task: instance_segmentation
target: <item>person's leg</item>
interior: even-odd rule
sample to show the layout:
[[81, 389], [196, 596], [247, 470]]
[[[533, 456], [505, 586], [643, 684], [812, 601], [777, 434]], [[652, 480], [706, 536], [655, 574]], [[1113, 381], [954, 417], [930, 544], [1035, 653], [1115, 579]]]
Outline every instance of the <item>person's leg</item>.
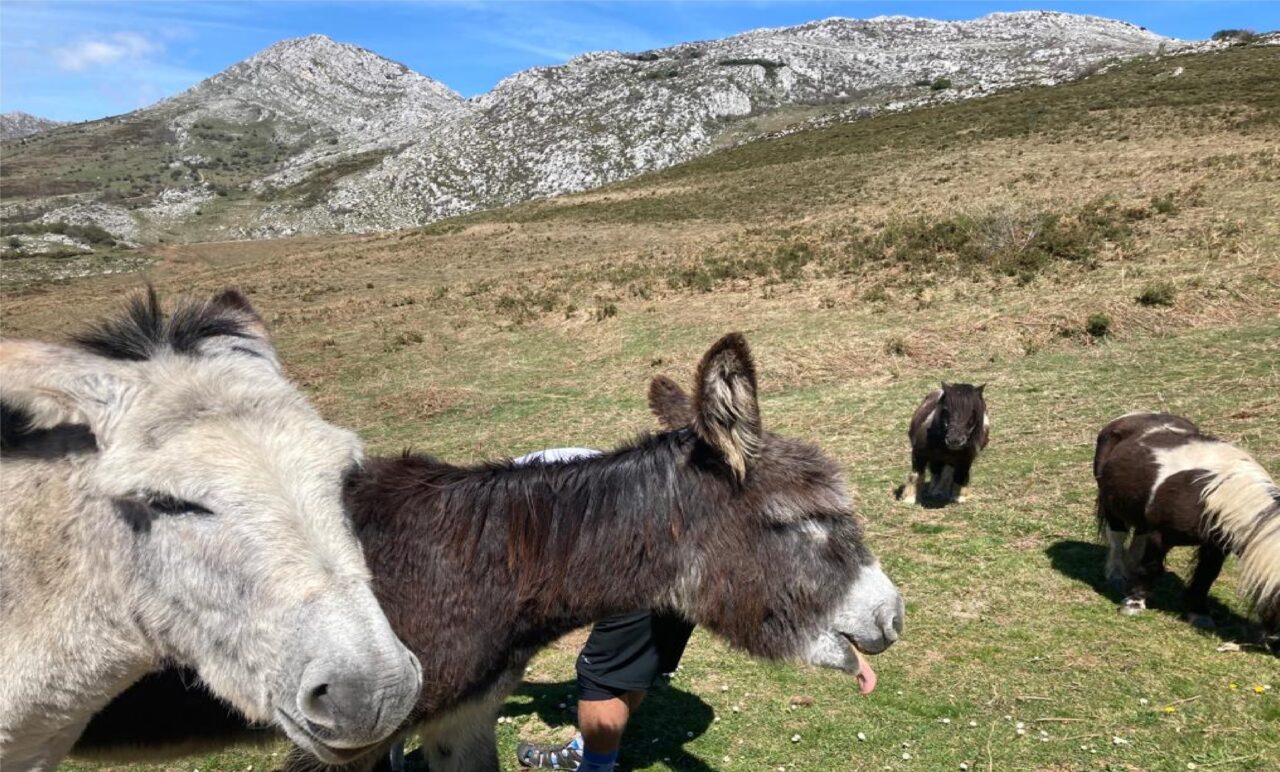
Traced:
[[542, 746], [522, 742], [517, 749], [519, 761], [524, 766], [596, 772], [611, 770], [631, 711], [637, 706], [658, 672], [658, 654], [653, 644], [650, 612], [636, 612], [608, 617], [597, 622], [579, 654], [577, 663], [579, 735], [567, 744], [560, 746]]
[[521, 742], [517, 750], [520, 764], [530, 767], [550, 767], [587, 772], [610, 772], [614, 767], [621, 741], [631, 714], [636, 710], [657, 678], [675, 670], [693, 628], [691, 624], [674, 615], [635, 612], [607, 617], [596, 624], [578, 657], [577, 666], [579, 699], [578, 706], [579, 736], [566, 745], [545, 747]]
[[581, 698], [578, 704], [578, 724], [585, 750], [601, 754], [609, 754], [617, 751], [630, 716], [638, 707], [646, 695], [645, 690], [632, 690], [606, 699], [591, 699]]

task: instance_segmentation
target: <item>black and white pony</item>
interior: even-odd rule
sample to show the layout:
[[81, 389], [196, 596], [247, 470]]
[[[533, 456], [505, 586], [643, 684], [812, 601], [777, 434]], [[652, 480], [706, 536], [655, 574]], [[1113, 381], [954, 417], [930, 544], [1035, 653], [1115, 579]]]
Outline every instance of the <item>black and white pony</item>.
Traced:
[[1242, 592], [1256, 608], [1268, 633], [1274, 636], [1280, 623], [1280, 489], [1264, 469], [1242, 449], [1202, 433], [1192, 421], [1166, 413], [1133, 413], [1109, 422], [1098, 435], [1093, 468], [1098, 487], [1097, 521], [1109, 544], [1106, 572], [1110, 581], [1129, 588], [1121, 612], [1133, 615], [1144, 610], [1154, 582], [1163, 572], [1165, 555], [1174, 546], [1198, 546], [1196, 568], [1184, 595], [1189, 621], [1200, 628], [1215, 625], [1208, 613], [1208, 591], [1220, 572], [1228, 552], [1240, 555]]
[[[983, 393], [986, 385], [950, 384], [944, 382], [941, 387], [928, 394], [913, 414], [908, 431], [911, 448], [911, 470], [901, 490], [900, 499], [904, 504], [913, 504], [924, 498], [945, 502], [952, 501], [963, 503], [972, 465], [989, 440], [990, 421]], [[924, 475], [927, 467], [931, 478], [926, 488]]]

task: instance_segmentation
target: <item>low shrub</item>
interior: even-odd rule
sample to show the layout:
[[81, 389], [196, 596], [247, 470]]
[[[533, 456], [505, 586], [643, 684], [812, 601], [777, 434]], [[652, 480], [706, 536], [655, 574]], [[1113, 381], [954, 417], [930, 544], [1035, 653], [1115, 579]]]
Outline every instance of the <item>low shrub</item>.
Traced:
[[1174, 305], [1176, 294], [1176, 287], [1169, 281], [1156, 281], [1146, 285], [1136, 299], [1139, 304], [1148, 307], [1166, 307]]
[[1086, 319], [1085, 330], [1088, 335], [1096, 339], [1100, 339], [1109, 335], [1112, 321], [1109, 315], [1102, 313], [1093, 313]]

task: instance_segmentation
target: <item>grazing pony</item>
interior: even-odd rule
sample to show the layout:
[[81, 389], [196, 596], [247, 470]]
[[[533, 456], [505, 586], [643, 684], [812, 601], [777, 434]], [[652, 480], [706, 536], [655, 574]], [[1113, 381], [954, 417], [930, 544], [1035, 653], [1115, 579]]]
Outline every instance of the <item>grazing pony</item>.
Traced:
[[[1198, 546], [1196, 568], [1184, 596], [1190, 622], [1200, 628], [1215, 625], [1208, 613], [1208, 592], [1230, 551], [1240, 555], [1242, 592], [1258, 611], [1268, 633], [1274, 634], [1280, 624], [1280, 488], [1246, 452], [1201, 432], [1191, 421], [1166, 413], [1133, 413], [1111, 421], [1098, 434], [1093, 468], [1098, 487], [1097, 522], [1108, 541], [1107, 578], [1119, 584], [1129, 583], [1128, 593], [1121, 610], [1128, 615], [1142, 612], [1154, 581], [1164, 572], [1164, 558], [1174, 546]], [[1131, 530], [1134, 537], [1126, 550], [1125, 540]]]
[[286, 378], [261, 321], [242, 294], [229, 290], [206, 302], [182, 302], [166, 317], [153, 291], [133, 301], [123, 314], [80, 333], [69, 346], [0, 338], [0, 750], [4, 772], [53, 769], [93, 714], [145, 674], [171, 664], [191, 667], [210, 690], [254, 721], [273, 724], [304, 748], [329, 762], [344, 761], [396, 730], [416, 700], [422, 675], [416, 659], [394, 635], [375, 598], [366, 562], [343, 509], [343, 481], [363, 460], [358, 438], [325, 422]]
[[[966, 500], [965, 488], [969, 483], [972, 464], [988, 443], [990, 422], [984, 398], [984, 385], [950, 384], [943, 382], [942, 387], [928, 394], [914, 413], [909, 426], [908, 435], [911, 446], [911, 469], [900, 496], [902, 503], [913, 504], [925, 497], [943, 501], [962, 503]], [[924, 477], [926, 466], [932, 477], [926, 491]]]
[[[836, 465], [812, 445], [771, 434], [761, 426], [754, 366], [744, 338], [734, 333], [715, 344], [700, 362], [692, 398], [666, 379], [656, 380], [650, 395], [669, 429], [593, 457], [520, 465], [509, 462], [460, 468], [419, 454], [371, 461], [350, 486], [347, 498], [373, 570], [376, 590], [394, 627], [423, 662], [426, 686], [405, 730], [417, 729], [432, 772], [499, 769], [494, 732], [498, 712], [535, 653], [567, 632], [611, 614], [646, 609], [675, 611], [752, 655], [773, 659], [797, 659], [851, 673], [865, 694], [875, 687], [875, 674], [864, 655], [882, 652], [899, 638], [904, 614], [902, 599], [863, 540], [842, 475]], [[196, 699], [177, 673], [141, 685], [94, 719], [79, 748], [89, 752], [158, 741], [153, 721]], [[182, 739], [204, 734], [227, 739], [244, 730], [221, 720], [187, 722]], [[306, 760], [294, 753], [286, 768], [306, 769]]]

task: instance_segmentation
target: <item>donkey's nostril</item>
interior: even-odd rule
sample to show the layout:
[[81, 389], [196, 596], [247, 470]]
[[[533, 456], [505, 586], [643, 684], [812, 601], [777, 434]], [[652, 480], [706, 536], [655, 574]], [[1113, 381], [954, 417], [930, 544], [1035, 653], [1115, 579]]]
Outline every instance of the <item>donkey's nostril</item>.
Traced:
[[329, 729], [335, 729], [334, 707], [329, 696], [329, 683], [321, 683], [316, 685], [304, 688], [300, 696], [300, 708], [304, 717], [313, 724]]

